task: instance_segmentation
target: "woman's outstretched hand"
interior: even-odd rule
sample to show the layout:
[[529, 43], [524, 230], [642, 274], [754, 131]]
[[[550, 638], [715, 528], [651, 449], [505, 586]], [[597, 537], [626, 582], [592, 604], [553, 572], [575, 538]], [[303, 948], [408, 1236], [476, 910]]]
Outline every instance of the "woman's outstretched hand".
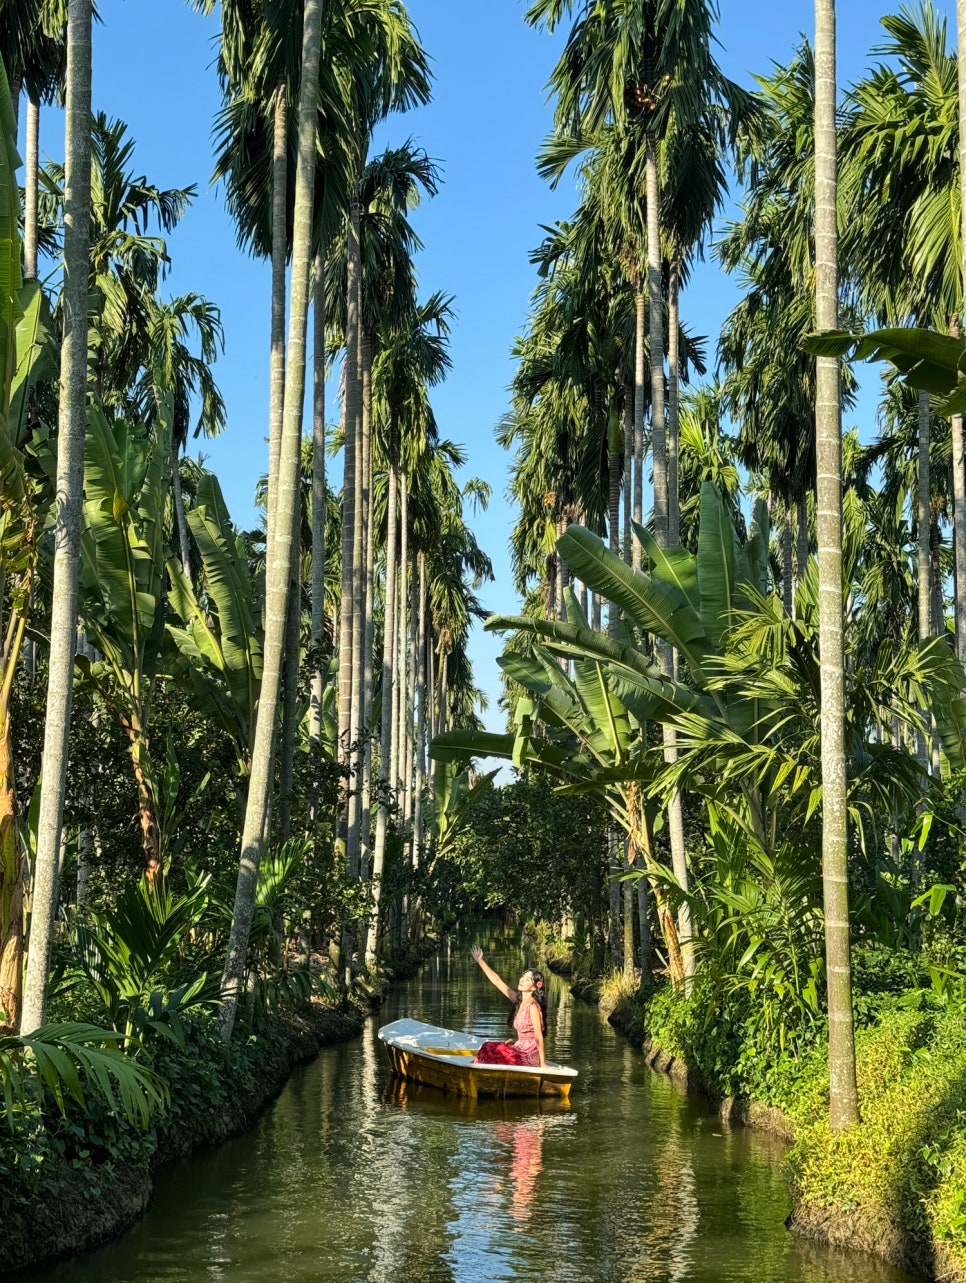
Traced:
[[483, 959], [483, 951], [481, 947], [477, 946], [473, 946], [471, 949], [471, 954], [475, 962], [481, 963]]

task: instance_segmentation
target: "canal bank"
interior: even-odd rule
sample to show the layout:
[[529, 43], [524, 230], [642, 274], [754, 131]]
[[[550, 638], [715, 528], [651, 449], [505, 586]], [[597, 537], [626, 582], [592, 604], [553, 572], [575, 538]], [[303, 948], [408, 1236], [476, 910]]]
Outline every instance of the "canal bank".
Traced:
[[154, 1067], [169, 1086], [170, 1102], [146, 1130], [136, 1129], [90, 1098], [86, 1109], [67, 1098], [65, 1116], [54, 1117], [50, 1128], [37, 1135], [31, 1152], [5, 1154], [0, 1137], [0, 1184], [3, 1232], [0, 1236], [0, 1274], [87, 1252], [116, 1238], [145, 1214], [152, 1200], [159, 1171], [194, 1154], [247, 1133], [276, 1099], [297, 1067], [312, 1061], [323, 1047], [347, 1041], [360, 1033], [368, 1017], [381, 1006], [390, 984], [410, 978], [438, 944], [429, 940], [424, 948], [414, 951], [374, 986], [360, 985], [343, 1009], [316, 998], [299, 1011], [283, 1010], [261, 1017], [246, 1038], [236, 1036], [227, 1047], [215, 1033], [212, 1017], [184, 1017], [184, 1045], [157, 1043]]
[[[383, 1007], [354, 1040], [325, 1047], [311, 1063], [296, 1069], [275, 1104], [247, 1134], [159, 1171], [151, 1209], [122, 1238], [85, 1258], [26, 1273], [21, 1283], [92, 1283], [107, 1276], [120, 1283], [196, 1283], [199, 1278], [231, 1277], [233, 1283], [286, 1279], [286, 1283], [474, 1283], [504, 1280], [563, 1283], [833, 1283], [908, 1283], [909, 1275], [876, 1261], [793, 1241], [782, 1224], [789, 1207], [778, 1165], [784, 1148], [775, 1138], [723, 1125], [706, 1103], [650, 1072], [637, 1052], [591, 1007], [575, 1001], [564, 983], [549, 976], [549, 1055], [580, 1071], [570, 1101], [465, 1101], [393, 1080], [377, 1033], [380, 1024], [406, 1016], [500, 1038], [507, 1030], [507, 1005], [468, 957], [468, 945], [446, 945], [410, 980], [390, 990]], [[512, 982], [529, 960], [510, 938], [480, 937], [492, 965]]]
[[[688, 1061], [674, 1037], [653, 1036], [648, 1004], [626, 998], [602, 1002], [600, 982], [571, 975], [571, 967], [554, 958], [547, 965], [569, 980], [575, 997], [600, 1007], [611, 1025], [641, 1052], [645, 1063], [658, 1074], [669, 1076], [681, 1090], [706, 1096], [724, 1125], [741, 1124], [780, 1138], [788, 1147], [782, 1166], [787, 1175], [791, 1205], [786, 1224], [795, 1235], [815, 1243], [869, 1254], [924, 1279], [955, 1283], [966, 1282], [966, 1253], [963, 1246], [966, 1203], [961, 1175], [966, 1094], [959, 1053], [963, 1041], [952, 1013], [910, 1009], [887, 1013], [877, 1027], [861, 1030], [858, 1037], [858, 1070], [863, 1123], [834, 1137], [827, 1127], [827, 1068], [813, 1060], [800, 1075], [787, 1067], [775, 1076], [784, 1080], [781, 1104], [733, 1095], [714, 1072], [703, 1072]], [[700, 1059], [701, 1031], [691, 1034]]]

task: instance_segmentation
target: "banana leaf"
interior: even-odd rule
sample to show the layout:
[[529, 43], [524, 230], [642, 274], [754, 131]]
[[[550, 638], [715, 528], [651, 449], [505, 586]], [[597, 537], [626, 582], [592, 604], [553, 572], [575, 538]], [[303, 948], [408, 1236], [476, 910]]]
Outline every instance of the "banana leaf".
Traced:
[[572, 658], [590, 658], [630, 670], [651, 688], [657, 696], [677, 706], [688, 707], [696, 705], [699, 698], [697, 694], [682, 684], [664, 676], [651, 661], [643, 656], [637, 648], [617, 638], [612, 639], [592, 630], [578, 627], [563, 621], [493, 615], [488, 618], [484, 626], [487, 631], [517, 631], [539, 636], [545, 647], [555, 654]]
[[558, 549], [574, 575], [591, 588], [613, 602], [638, 626], [668, 642], [686, 658], [698, 684], [703, 681], [703, 660], [711, 648], [704, 622], [686, 592], [677, 582], [656, 579], [630, 567], [620, 558], [608, 551], [599, 537], [580, 526], [571, 525], [558, 541]]
[[736, 539], [734, 528], [714, 485], [706, 480], [701, 486], [699, 536], [697, 568], [701, 599], [701, 614], [706, 636], [715, 649], [720, 651], [723, 639], [732, 626], [736, 583], [735, 545]]

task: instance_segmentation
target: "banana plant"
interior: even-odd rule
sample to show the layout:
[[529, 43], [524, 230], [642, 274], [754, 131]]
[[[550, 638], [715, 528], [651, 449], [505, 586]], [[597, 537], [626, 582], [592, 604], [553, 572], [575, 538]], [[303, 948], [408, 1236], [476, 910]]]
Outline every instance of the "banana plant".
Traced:
[[84, 633], [99, 655], [78, 657], [77, 666], [118, 720], [127, 737], [137, 789], [145, 866], [150, 877], [161, 867], [158, 784], [150, 747], [150, 711], [164, 631], [164, 582], [166, 551], [164, 512], [171, 462], [172, 403], [170, 396], [160, 399], [152, 433], [120, 420], [110, 424], [101, 408], [91, 407], [85, 450], [85, 495], [78, 608]]
[[[514, 732], [505, 736], [458, 730], [435, 737], [430, 750], [437, 762], [457, 761], [472, 754], [503, 757], [519, 768], [541, 768], [558, 780], [561, 792], [595, 792], [603, 796], [614, 819], [628, 836], [630, 862], [642, 855], [655, 901], [673, 982], [683, 981], [684, 969], [674, 915], [653, 846], [657, 812], [651, 796], [660, 753], [647, 745], [646, 722], [659, 711], [667, 713], [677, 700], [691, 707], [697, 696], [662, 675], [657, 667], [637, 652], [628, 625], [621, 624], [614, 639], [592, 632], [573, 591], [565, 590], [568, 621], [511, 620], [507, 626], [528, 623], [540, 639], [531, 656], [510, 652], [499, 660], [501, 667], [527, 694], [516, 704]], [[561, 667], [556, 657], [562, 653], [573, 659], [573, 676]]]
[[180, 622], [167, 621], [167, 631], [175, 644], [196, 703], [206, 716], [229, 735], [236, 755], [240, 775], [247, 779], [250, 770], [253, 732], [262, 672], [262, 632], [254, 604], [254, 587], [242, 538], [234, 530], [216, 477], [206, 472], [198, 483], [195, 506], [187, 513], [188, 528], [201, 559], [201, 577], [197, 587], [187, 576], [177, 558], [171, 556], [166, 564], [170, 582], [169, 602]]

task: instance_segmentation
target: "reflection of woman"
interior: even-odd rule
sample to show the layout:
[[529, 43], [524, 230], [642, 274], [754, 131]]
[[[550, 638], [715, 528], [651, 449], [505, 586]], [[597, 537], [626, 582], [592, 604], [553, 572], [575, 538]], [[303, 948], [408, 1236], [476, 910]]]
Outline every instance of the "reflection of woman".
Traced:
[[513, 1183], [514, 1215], [524, 1218], [535, 1197], [537, 1177], [543, 1169], [542, 1155], [543, 1129], [542, 1125], [533, 1126], [523, 1123], [515, 1128], [513, 1140], [513, 1161], [511, 1167], [511, 1179]]
[[518, 1036], [515, 1043], [488, 1041], [481, 1046], [474, 1062], [481, 1064], [501, 1064], [546, 1067], [544, 1040], [546, 1032], [546, 999], [543, 973], [533, 969], [526, 970], [519, 979], [517, 989], [510, 988], [494, 970], [484, 961], [482, 949], [477, 946], [472, 949], [472, 955], [488, 978], [515, 1006], [510, 1021]]

